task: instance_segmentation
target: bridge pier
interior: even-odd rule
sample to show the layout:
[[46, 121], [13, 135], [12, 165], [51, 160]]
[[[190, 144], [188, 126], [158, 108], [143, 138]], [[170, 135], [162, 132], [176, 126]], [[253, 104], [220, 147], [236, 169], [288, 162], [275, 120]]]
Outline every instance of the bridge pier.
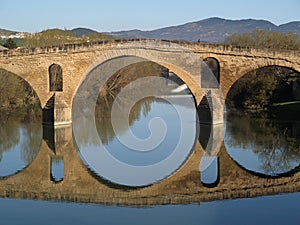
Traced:
[[199, 121], [200, 123], [217, 125], [215, 124], [223, 124], [224, 122], [224, 103], [223, 96], [220, 89], [207, 89], [203, 88], [203, 90], [205, 94], [205, 98], [203, 99], [198, 107], [198, 111]]
[[71, 113], [71, 109], [64, 100], [63, 97], [63, 93], [57, 92], [55, 92], [52, 96], [47, 102], [44, 108], [43, 109], [43, 124], [58, 126], [63, 126], [68, 125], [72, 123]]
[[[224, 129], [223, 124], [218, 124], [214, 125], [208, 124], [201, 124], [200, 127], [200, 131], [199, 140], [203, 148], [204, 152], [200, 160], [200, 179], [202, 184], [208, 187], [215, 187], [218, 183], [220, 179], [219, 166], [219, 159], [218, 154], [221, 149], [223, 143], [224, 137]], [[209, 136], [206, 135], [209, 134]]]
[[64, 180], [65, 176], [64, 161], [64, 154], [65, 154], [64, 150], [72, 138], [72, 129], [71, 125], [61, 126], [43, 125], [43, 138], [46, 142], [48, 146], [53, 152], [50, 157], [50, 180], [56, 183], [58, 183]]

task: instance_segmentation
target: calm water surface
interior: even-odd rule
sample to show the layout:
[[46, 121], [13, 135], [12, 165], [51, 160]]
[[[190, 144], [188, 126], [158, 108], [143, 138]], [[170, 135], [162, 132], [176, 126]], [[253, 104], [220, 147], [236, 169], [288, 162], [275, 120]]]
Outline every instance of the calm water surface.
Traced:
[[[0, 199], [0, 224], [138, 224], [300, 224], [299, 209], [300, 193], [295, 193], [240, 199], [196, 203], [184, 205], [157, 205], [146, 207], [107, 206], [101, 204], [47, 201], [4, 198]], [[300, 161], [300, 142], [299, 138], [300, 130], [300, 121], [294, 119], [290, 121], [277, 119], [259, 118], [238, 113], [227, 115], [227, 121], [225, 125], [224, 140], [227, 152], [240, 168], [258, 177], [277, 177], [290, 175], [298, 172]], [[116, 137], [128, 135], [129, 129], [120, 123], [119, 129], [113, 131], [109, 115], [104, 108], [96, 108], [96, 122], [97, 136], [112, 155], [122, 161], [136, 166], [153, 164], [160, 162], [171, 154], [180, 135], [178, 117], [175, 108], [167, 102], [159, 99], [146, 99], [133, 109], [129, 123], [133, 133], [142, 139], [150, 136], [151, 130], [148, 125], [152, 118], [162, 117], [169, 129], [166, 134], [166, 138], [161, 145], [145, 154], [131, 150], [121, 144]], [[38, 154], [43, 136], [42, 125], [23, 122], [16, 122], [12, 121], [1, 127], [0, 138], [0, 175], [4, 180], [25, 169], [31, 164]], [[84, 160], [81, 152], [92, 146], [97, 146], [97, 141], [87, 139], [91, 136], [82, 135], [83, 144], [77, 145], [79, 154], [86, 165], [96, 176], [102, 177], [102, 171], [94, 167], [90, 167], [89, 162]], [[53, 173], [58, 175], [52, 179], [58, 182], [63, 179], [63, 158], [55, 157], [53, 163]], [[189, 147], [180, 163], [154, 182], [158, 182], [169, 177], [173, 172], [178, 170], [189, 158], [194, 149]], [[194, 111], [185, 105], [183, 101], [178, 101], [178, 105], [190, 114], [190, 120], [184, 121], [184, 124], [195, 124], [196, 118]], [[213, 177], [217, 171], [218, 163], [213, 163], [210, 169]], [[45, 141], [51, 146], [51, 138]], [[97, 163], [97, 156], [93, 159]]]
[[51, 202], [11, 199], [0, 199], [1, 224], [9, 224], [13, 225], [22, 224], [38, 224], [51, 225], [55, 224], [74, 225], [80, 225], [85, 224], [90, 225], [103, 224], [110, 225], [127, 224], [136, 225], [143, 224], [147, 225], [158, 224], [188, 224], [192, 225], [205, 224], [242, 224], [246, 225], [261, 224], [272, 224], [276, 225], [287, 224], [296, 225], [300, 223], [299, 210], [300, 193], [294, 193], [292, 194], [286, 194], [249, 199], [242, 199], [212, 202], [187, 205], [170, 205], [156, 206], [148, 208], [116, 207], [92, 204], [65, 203], [57, 202]]
[[0, 178], [4, 178], [15, 174], [22, 170], [32, 163], [39, 151], [42, 139], [42, 124], [35, 122], [31, 122], [19, 121], [18, 118], [9, 118], [5, 123], [1, 124], [0, 137]]
[[248, 171], [261, 176], [274, 177], [291, 174], [299, 171], [300, 159], [300, 120], [297, 118], [292, 118], [272, 119], [265, 116], [257, 116], [236, 112], [227, 115], [225, 138], [225, 145], [228, 153], [238, 165]]

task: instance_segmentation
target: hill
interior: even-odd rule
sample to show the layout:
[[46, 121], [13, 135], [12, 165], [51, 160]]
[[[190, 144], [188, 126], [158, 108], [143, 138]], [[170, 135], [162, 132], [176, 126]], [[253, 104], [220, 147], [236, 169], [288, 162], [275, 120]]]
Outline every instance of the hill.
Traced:
[[100, 33], [91, 29], [87, 28], [74, 28], [76, 29], [72, 29], [71, 31], [75, 36], [80, 37], [85, 36], [83, 35], [87, 36], [95, 34], [100, 34]]
[[11, 30], [1, 29], [0, 27], [0, 36], [7, 36], [12, 35], [18, 33], [15, 31], [9, 31]]
[[174, 26], [148, 31], [134, 30], [115, 32], [107, 33], [111, 35], [116, 38], [153, 38], [173, 40], [197, 41], [199, 39], [205, 42], [214, 42], [219, 43], [224, 41], [228, 35], [235, 33], [251, 32], [255, 29], [270, 30], [270, 31], [286, 33], [290, 32], [294, 32], [300, 35], [300, 22], [293, 22], [277, 26], [269, 21], [263, 20], [248, 19], [242, 20], [229, 20], [215, 17], [193, 22], [187, 23], [182, 25]]

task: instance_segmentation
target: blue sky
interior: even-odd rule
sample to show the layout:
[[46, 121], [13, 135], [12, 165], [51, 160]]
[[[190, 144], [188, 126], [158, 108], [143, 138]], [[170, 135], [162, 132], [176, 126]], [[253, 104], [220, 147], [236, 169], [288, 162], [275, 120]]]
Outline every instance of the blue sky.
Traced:
[[138, 0], [55, 0], [48, 1], [40, 0], [0, 0], [0, 28], [21, 31], [35, 32], [54, 27], [71, 29], [78, 27], [86, 27], [101, 31], [114, 31], [134, 29], [149, 30], [168, 26], [177, 25], [212, 17], [219, 17], [229, 19], [245, 19], [249, 18], [269, 20], [277, 25], [293, 21], [300, 21], [300, 0], [252, 0], [244, 1], [232, 0], [220, 1], [216, 0], [212, 1], [192, 0], [150, 0], [146, 1]]

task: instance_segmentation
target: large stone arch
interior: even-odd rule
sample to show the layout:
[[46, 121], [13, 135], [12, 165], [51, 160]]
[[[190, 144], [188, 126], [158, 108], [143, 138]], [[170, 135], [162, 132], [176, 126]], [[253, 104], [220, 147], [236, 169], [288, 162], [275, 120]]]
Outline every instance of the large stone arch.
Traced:
[[230, 70], [226, 72], [232, 74], [227, 74], [226, 84], [222, 84], [223, 97], [227, 98], [228, 93], [232, 86], [236, 81], [240, 79], [249, 72], [256, 70], [260, 68], [271, 66], [276, 66], [288, 68], [300, 73], [300, 64], [298, 63], [282, 59], [270, 59], [266, 58], [268, 59], [257, 59], [250, 63], [245, 58], [243, 61], [245, 66], [244, 67], [240, 66], [234, 71]]
[[[201, 87], [201, 75], [203, 62], [199, 56], [190, 50], [178, 45], [174, 43], [159, 41], [148, 40], [136, 42], [128, 43], [119, 46], [112, 50], [108, 51], [93, 62], [82, 77], [78, 85], [73, 94], [72, 103], [79, 87], [88, 79], [89, 73], [99, 66], [110, 62], [111, 60], [123, 57], [134, 57], [138, 60], [135, 62], [144, 61], [151, 61], [163, 66], [172, 71], [187, 85], [195, 99], [197, 105], [199, 105], [204, 95], [208, 95], [210, 99], [209, 104], [211, 109], [212, 119], [212, 123], [223, 123], [223, 116], [224, 106], [222, 93], [219, 88], [214, 90], [210, 88]], [[122, 66], [116, 66], [120, 69], [132, 63], [125, 60]], [[213, 72], [209, 73], [214, 77]], [[114, 65], [110, 65], [111, 67], [115, 67]]]
[[21, 78], [28, 83], [30, 87], [34, 90], [40, 101], [42, 109], [43, 108], [51, 96], [51, 94], [48, 90], [48, 67], [50, 64], [42, 68], [40, 67], [43, 67], [43, 63], [37, 67], [25, 64], [14, 62], [16, 63], [6, 63], [0, 62], [0, 68], [1, 68], [7, 71], [16, 75]]
[[193, 52], [173, 43], [168, 43], [153, 41], [148, 41], [144, 42], [140, 42], [128, 43], [109, 51], [101, 56], [90, 65], [88, 69], [83, 76], [79, 84], [74, 93], [73, 99], [80, 85], [86, 79], [88, 75], [94, 68], [111, 60], [122, 57], [136, 57], [140, 59], [140, 60], [151, 61], [163, 66], [174, 72], [179, 78], [183, 80], [191, 91], [195, 98], [198, 105], [204, 95], [204, 93], [200, 84], [201, 65], [201, 61], [200, 57], [193, 53]]
[[266, 65], [264, 66], [258, 67], [254, 69], [247, 70], [247, 72], [239, 77], [239, 78], [234, 81], [236, 82], [233, 82], [227, 92], [225, 97], [226, 97], [227, 100], [228, 96], [228, 95], [230, 91], [234, 84], [240, 80], [249, 73], [260, 69], [271, 67], [279, 67], [289, 69], [294, 71], [298, 73], [299, 74], [300, 74], [300, 70], [297, 70], [291, 67], [284, 66], [280, 65]]

